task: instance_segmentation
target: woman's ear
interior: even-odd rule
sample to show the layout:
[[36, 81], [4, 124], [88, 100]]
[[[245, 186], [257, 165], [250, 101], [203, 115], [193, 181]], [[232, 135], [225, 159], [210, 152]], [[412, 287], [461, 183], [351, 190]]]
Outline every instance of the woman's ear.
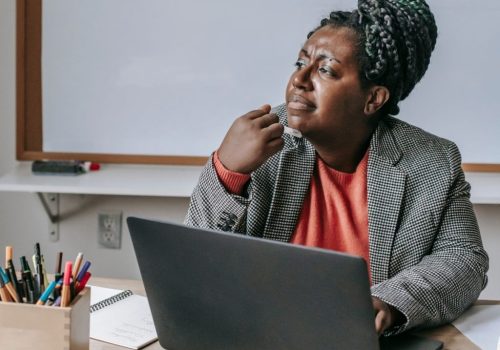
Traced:
[[386, 87], [377, 85], [370, 88], [368, 92], [367, 99], [365, 104], [364, 111], [365, 115], [370, 116], [374, 115], [377, 111], [381, 109], [384, 104], [390, 99], [390, 92]]

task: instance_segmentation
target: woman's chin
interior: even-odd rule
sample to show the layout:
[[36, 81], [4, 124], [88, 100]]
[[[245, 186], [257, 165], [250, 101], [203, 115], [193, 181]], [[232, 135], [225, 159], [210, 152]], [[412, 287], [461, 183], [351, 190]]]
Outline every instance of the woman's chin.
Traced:
[[288, 125], [290, 127], [296, 129], [300, 131], [300, 127], [303, 122], [303, 118], [297, 115], [290, 115], [290, 113], [287, 117]]

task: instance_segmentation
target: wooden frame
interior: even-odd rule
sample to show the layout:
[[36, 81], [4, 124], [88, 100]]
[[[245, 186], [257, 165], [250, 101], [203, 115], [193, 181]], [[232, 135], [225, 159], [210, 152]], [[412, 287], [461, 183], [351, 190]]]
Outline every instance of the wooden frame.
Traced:
[[18, 160], [39, 160], [43, 159], [60, 160], [81, 160], [108, 163], [162, 164], [183, 165], [202, 165], [207, 161], [207, 157], [181, 156], [134, 155], [122, 154], [71, 153], [43, 152], [43, 136], [41, 67], [42, 39], [42, 0], [17, 0], [16, 28], [17, 32], [16, 101], [17, 114], [16, 149], [16, 156]]
[[[42, 159], [63, 160], [81, 160], [108, 163], [162, 164], [189, 165], [203, 165], [208, 157], [138, 155], [118, 154], [72, 153], [43, 152], [42, 87], [41, 79], [42, 25], [42, 0], [17, 0], [17, 65], [16, 70], [17, 78], [17, 89], [16, 93], [17, 105], [17, 125], [16, 154], [18, 160], [38, 160]], [[468, 163], [463, 165], [464, 171], [481, 172], [500, 172], [500, 164], [484, 164]]]

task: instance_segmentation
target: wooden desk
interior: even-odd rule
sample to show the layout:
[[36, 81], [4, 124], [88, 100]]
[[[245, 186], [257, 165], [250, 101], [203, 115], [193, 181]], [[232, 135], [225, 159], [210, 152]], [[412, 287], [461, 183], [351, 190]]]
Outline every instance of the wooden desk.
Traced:
[[[414, 333], [416, 334], [432, 338], [444, 342], [444, 350], [480, 350], [480, 348], [475, 345], [467, 338], [459, 332], [456, 328], [451, 325], [446, 325], [438, 328], [424, 331], [416, 332]], [[136, 294], [145, 295], [144, 287], [141, 281], [133, 280], [126, 280], [99, 278], [92, 277], [91, 284], [98, 286], [117, 289], [129, 289]], [[90, 340], [90, 350], [122, 350], [126, 348], [91, 339]], [[150, 350], [159, 350], [163, 349], [157, 341], [143, 349]], [[500, 304], [500, 301], [479, 301], [477, 304], [487, 305]]]

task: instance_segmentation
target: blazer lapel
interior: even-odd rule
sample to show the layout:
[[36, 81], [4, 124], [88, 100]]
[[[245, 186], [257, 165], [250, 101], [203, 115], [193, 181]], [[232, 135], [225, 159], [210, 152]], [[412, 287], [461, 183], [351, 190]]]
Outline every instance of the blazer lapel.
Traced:
[[396, 165], [401, 157], [401, 153], [394, 139], [389, 127], [385, 122], [381, 122], [374, 134], [370, 145], [367, 180], [368, 204], [369, 239], [369, 248], [371, 275], [372, 284], [377, 284], [389, 277], [389, 265], [391, 258], [394, 237], [398, 226], [401, 205], [405, 189], [406, 175]]
[[289, 242], [294, 230], [305, 198], [308, 192], [311, 179], [315, 163], [315, 151], [312, 145], [304, 139], [299, 140], [293, 140], [284, 149], [281, 156], [274, 191], [267, 221], [264, 230], [263, 237], [280, 241]]

